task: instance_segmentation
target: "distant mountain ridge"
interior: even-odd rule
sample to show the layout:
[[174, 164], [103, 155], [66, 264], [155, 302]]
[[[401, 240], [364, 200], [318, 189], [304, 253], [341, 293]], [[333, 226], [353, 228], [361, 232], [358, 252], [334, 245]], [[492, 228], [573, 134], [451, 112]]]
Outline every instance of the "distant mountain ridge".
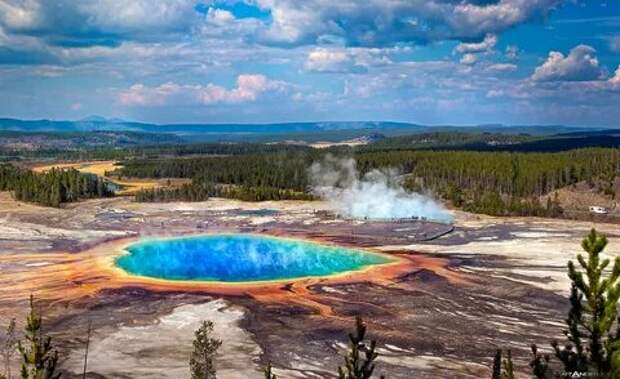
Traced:
[[379, 121], [335, 121], [247, 124], [224, 124], [220, 123], [208, 124], [159, 124], [135, 122], [118, 119], [109, 119], [99, 116], [91, 116], [77, 121], [27, 120], [0, 118], [0, 130], [27, 132], [85, 132], [94, 131], [135, 132], [165, 134], [173, 134], [182, 138], [198, 141], [242, 141], [263, 142], [300, 139], [308, 142], [315, 141], [339, 141], [367, 136], [379, 133], [386, 136], [396, 136], [429, 132], [451, 132], [458, 131], [467, 132], [548, 135], [564, 133], [591, 133], [597, 129], [593, 128], [562, 126], [564, 125], [548, 125], [508, 126], [496, 124], [472, 126], [428, 126], [403, 122]]
[[489, 124], [466, 126], [460, 126], [444, 125], [430, 126], [404, 122], [380, 121], [331, 121], [309, 122], [261, 123], [252, 124], [240, 123], [194, 123], [160, 124], [136, 122], [115, 118], [108, 119], [101, 116], [94, 115], [75, 121], [59, 121], [43, 119], [39, 120], [25, 120], [9, 118], [0, 118], [0, 130], [11, 130], [32, 131], [36, 130], [55, 131], [113, 130], [134, 130], [158, 132], [201, 131], [206, 133], [211, 132], [277, 132], [316, 131], [370, 129], [395, 129], [399, 128], [414, 129], [435, 129], [444, 130], [448, 129], [496, 131], [509, 130], [514, 133], [521, 129], [528, 132], [533, 129], [557, 133], [565, 133], [593, 130], [597, 128], [576, 127], [560, 125], [531, 125], [523, 126], [515, 125]]
[[263, 133], [323, 131], [396, 128], [423, 128], [424, 126], [408, 123], [368, 121], [332, 122], [267, 123], [253, 124], [223, 124], [219, 123], [211, 124], [158, 124], [134, 122], [117, 119], [108, 119], [98, 116], [91, 116], [77, 121], [26, 120], [6, 118], [0, 118], [0, 130], [36, 131], [74, 131], [97, 130], [128, 130], [159, 133], [163, 132], [176, 133], [190, 132], [213, 133], [231, 132], [244, 133]]

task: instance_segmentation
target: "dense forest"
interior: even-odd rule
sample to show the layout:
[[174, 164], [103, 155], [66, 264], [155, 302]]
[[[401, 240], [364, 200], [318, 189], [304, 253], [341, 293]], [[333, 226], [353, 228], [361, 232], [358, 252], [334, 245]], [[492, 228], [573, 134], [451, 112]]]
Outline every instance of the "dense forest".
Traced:
[[[553, 196], [542, 202], [541, 197], [557, 189], [583, 181], [602, 183], [604, 192], [620, 170], [620, 149], [578, 149], [559, 153], [522, 153], [455, 151], [410, 151], [395, 150], [357, 153], [355, 156], [361, 176], [374, 169], [390, 167], [396, 168], [404, 177], [404, 187], [411, 191], [430, 190], [442, 198], [451, 201], [454, 205], [470, 211], [495, 215], [524, 215], [557, 216], [562, 212]], [[300, 193], [309, 193], [311, 184], [308, 175], [308, 169], [312, 162], [320, 161], [325, 154], [324, 150], [292, 151], [269, 154], [214, 157], [138, 160], [124, 161], [124, 167], [115, 173], [120, 175], [143, 178], [163, 178], [168, 177], [193, 178], [195, 183], [231, 184], [235, 188], [243, 188], [275, 193], [293, 196]], [[270, 196], [237, 196], [248, 200], [277, 199]], [[213, 196], [223, 195], [212, 191]]]
[[[312, 163], [321, 161], [327, 153], [343, 157], [355, 157], [361, 176], [374, 169], [395, 168], [401, 175], [405, 189], [412, 191], [431, 191], [441, 198], [468, 211], [498, 215], [523, 215], [558, 216], [563, 212], [553, 194], [555, 190], [584, 181], [605, 194], [614, 196], [613, 181], [620, 168], [618, 148], [585, 148], [563, 151], [576, 146], [613, 146], [620, 143], [620, 136], [614, 131], [585, 132], [551, 136], [538, 136], [480, 132], [472, 133], [442, 131], [381, 139], [361, 147], [337, 146], [324, 149], [315, 149], [308, 146], [287, 144], [230, 143], [157, 144], [119, 148], [101, 148], [76, 151], [51, 150], [46, 152], [71, 160], [110, 159], [122, 161], [123, 168], [107, 174], [123, 177], [148, 178], [189, 178], [193, 183], [177, 187], [140, 191], [135, 198], [139, 201], [200, 201], [212, 196], [235, 198], [252, 201], [294, 199], [311, 199], [312, 185], [308, 170]], [[16, 197], [47, 204], [75, 200], [75, 188], [52, 186], [53, 194], [37, 194], [24, 190], [16, 191]], [[99, 196], [95, 187], [103, 185], [92, 182], [80, 197]], [[95, 179], [80, 179], [87, 182]]]
[[365, 146], [360, 147], [357, 151], [413, 150], [449, 150], [472, 151], [511, 152], [559, 152], [589, 147], [616, 148], [620, 147], [620, 130], [606, 130], [608, 131], [572, 133], [547, 136], [535, 136], [527, 134], [483, 133], [459, 132], [445, 132], [423, 133], [404, 136], [399, 136], [384, 138]]
[[242, 186], [275, 188], [285, 190], [306, 191], [309, 184], [307, 174], [308, 167], [315, 160], [319, 160], [322, 156], [321, 152], [314, 150], [293, 152], [281, 152], [270, 154], [252, 154], [248, 155], [168, 159], [134, 160], [122, 162], [123, 168], [113, 173], [127, 177], [148, 178], [196, 178], [198, 182], [218, 183]]
[[113, 192], [109, 189], [103, 180], [93, 175], [82, 174], [74, 169], [55, 169], [42, 173], [37, 173], [7, 164], [1, 164], [0, 169], [0, 191], [12, 191], [17, 200], [36, 203], [41, 205], [59, 207], [61, 203], [77, 201], [81, 199], [112, 196]]
[[[307, 184], [306, 172], [309, 162], [306, 157], [299, 157], [298, 163], [282, 164], [282, 160], [271, 156], [252, 156], [248, 157], [225, 158], [217, 157], [209, 159], [181, 159], [177, 161], [164, 160], [133, 162], [129, 167], [136, 167], [136, 172], [126, 167], [121, 170], [116, 170], [118, 174], [126, 176], [158, 178], [173, 177], [192, 178], [192, 183], [175, 188], [143, 189], [136, 194], [136, 201], [144, 202], [191, 201], [203, 201], [211, 197], [231, 198], [246, 201], [311, 200], [315, 197], [306, 192]], [[144, 177], [143, 167], [148, 173]]]
[[442, 132], [436, 132], [432, 133], [423, 133], [404, 136], [398, 136], [383, 138], [365, 146], [359, 148], [359, 150], [364, 151], [399, 150], [424, 149], [454, 149], [469, 148], [473, 150], [474, 147], [497, 146], [515, 145], [544, 139], [544, 137], [536, 137], [525, 134], [519, 135], [495, 133]]
[[610, 188], [613, 180], [620, 170], [620, 149], [581, 149], [559, 153], [500, 153], [460, 151], [398, 151], [363, 154], [358, 157], [358, 164], [362, 172], [381, 167], [399, 167], [407, 176], [404, 187], [410, 190], [430, 189], [439, 196], [468, 211], [497, 215], [523, 215], [556, 216], [561, 211], [551, 197], [544, 204], [540, 204], [540, 197], [560, 188], [583, 181], [604, 183], [606, 189]]
[[193, 180], [191, 184], [186, 184], [177, 188], [166, 188], [144, 189], [137, 192], [134, 199], [139, 202], [162, 202], [185, 201], [205, 201], [210, 197], [218, 197], [236, 199], [247, 201], [268, 201], [291, 200], [313, 200], [315, 197], [307, 193], [262, 186], [258, 187], [246, 186], [229, 186], [210, 183], [201, 183], [197, 180]]
[[2, 146], [0, 137], [0, 160], [15, 160], [35, 158], [52, 158], [60, 160], [114, 160], [137, 159], [152, 159], [166, 157], [202, 156], [209, 155], [220, 156], [294, 152], [301, 152], [314, 150], [310, 146], [290, 144], [231, 143], [196, 143], [154, 144], [140, 145], [128, 147], [92, 147], [80, 149], [71, 149], [60, 147], [39, 149], [26, 151]]

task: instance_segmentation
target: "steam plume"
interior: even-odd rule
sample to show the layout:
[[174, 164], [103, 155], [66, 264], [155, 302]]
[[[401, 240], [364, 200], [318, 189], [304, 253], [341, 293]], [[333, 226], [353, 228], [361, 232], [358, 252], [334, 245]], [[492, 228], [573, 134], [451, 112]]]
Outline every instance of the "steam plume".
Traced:
[[314, 194], [331, 203], [332, 208], [341, 215], [351, 218], [381, 219], [424, 218], [434, 221], [448, 223], [453, 221], [452, 214], [431, 197], [417, 193], [409, 193], [401, 186], [396, 170], [374, 170], [369, 172], [360, 179], [354, 159], [341, 159], [328, 155], [322, 162], [316, 162], [311, 166], [310, 171]]

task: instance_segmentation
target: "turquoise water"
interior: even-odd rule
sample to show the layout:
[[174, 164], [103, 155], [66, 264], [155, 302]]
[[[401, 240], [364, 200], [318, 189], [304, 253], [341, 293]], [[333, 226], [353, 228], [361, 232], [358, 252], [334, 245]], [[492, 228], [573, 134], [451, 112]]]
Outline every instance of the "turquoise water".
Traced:
[[116, 265], [130, 274], [168, 280], [237, 282], [260, 281], [325, 276], [363, 268], [372, 265], [388, 263], [390, 259], [384, 256], [341, 247], [328, 246], [304, 241], [242, 234], [231, 234], [165, 239], [152, 239], [139, 242], [128, 247], [127, 254], [117, 258]]

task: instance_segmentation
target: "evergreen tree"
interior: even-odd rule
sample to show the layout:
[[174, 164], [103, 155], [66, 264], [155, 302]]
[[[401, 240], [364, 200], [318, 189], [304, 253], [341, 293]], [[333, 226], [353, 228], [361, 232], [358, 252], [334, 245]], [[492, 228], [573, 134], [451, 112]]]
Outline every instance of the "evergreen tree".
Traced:
[[[375, 361], [379, 354], [375, 352], [376, 345], [376, 341], [371, 339], [370, 343], [365, 342], [366, 330], [366, 326], [360, 317], [356, 317], [356, 328], [354, 333], [349, 333], [350, 346], [350, 350], [345, 357], [345, 365], [339, 368], [338, 379], [371, 379], [375, 368]], [[384, 379], [383, 375], [381, 378]]]
[[195, 339], [193, 342], [193, 350], [190, 357], [190, 370], [192, 379], [216, 379], [215, 357], [219, 348], [222, 344], [222, 341], [212, 337], [213, 331], [213, 323], [210, 321], [203, 321], [200, 327], [195, 333]]
[[550, 357], [548, 354], [542, 354], [538, 352], [536, 345], [532, 345], [531, 349], [533, 357], [530, 363], [530, 367], [532, 368], [532, 373], [536, 379], [550, 379], [552, 374], [550, 366], [549, 367]]
[[568, 265], [568, 275], [572, 282], [570, 299], [571, 307], [566, 323], [568, 328], [565, 332], [569, 343], [561, 348], [557, 342], [552, 343], [557, 358], [562, 362], [565, 372], [572, 375], [587, 374], [611, 378], [610, 373], [619, 367], [614, 360], [620, 358], [620, 333], [618, 321], [619, 314], [620, 284], [620, 257], [616, 257], [610, 272], [605, 278], [603, 274], [611, 263], [610, 259], [601, 259], [600, 255], [607, 245], [607, 240], [605, 236], [599, 234], [593, 229], [582, 242], [582, 248], [587, 254], [587, 258], [580, 254], [576, 257], [581, 269], [576, 268], [574, 261], [570, 261]]
[[82, 174], [74, 169], [63, 170], [59, 169], [52, 169], [48, 172], [38, 173], [4, 164], [0, 166], [0, 190], [11, 190], [16, 200], [36, 203], [46, 206], [59, 207], [61, 203], [76, 201], [87, 198], [112, 196], [113, 192], [108, 189], [102, 179], [92, 175]]
[[0, 378], [11, 379], [11, 368], [10, 366], [12, 357], [16, 351], [17, 339], [15, 333], [16, 332], [15, 327], [16, 326], [15, 319], [11, 319], [7, 327], [5, 334], [5, 339], [4, 343], [2, 347], [2, 357], [4, 365], [4, 375], [0, 375]]
[[562, 365], [562, 372], [555, 372], [550, 365], [550, 357], [539, 353], [535, 344], [532, 348], [533, 358], [530, 364], [534, 376], [538, 379], [547, 379], [559, 377], [594, 377], [604, 379], [620, 378], [620, 257], [616, 257], [610, 270], [611, 259], [602, 259], [600, 255], [607, 245], [607, 239], [593, 229], [582, 242], [582, 249], [588, 254], [585, 258], [581, 253], [577, 255], [578, 268], [572, 260], [568, 264], [568, 275], [571, 281], [570, 309], [566, 321], [567, 328], [564, 332], [568, 341], [563, 347], [556, 341], [552, 342], [554, 355]]
[[501, 379], [501, 373], [502, 365], [501, 367], [502, 359], [502, 351], [498, 349], [495, 355], [492, 368], [492, 374], [491, 379]]
[[492, 379], [515, 379], [514, 367], [510, 350], [506, 351], [505, 358], [502, 350], [497, 350], [496, 354], [494, 358], [492, 372]]
[[31, 294], [30, 301], [30, 312], [26, 319], [25, 333], [26, 343], [25, 347], [21, 342], [18, 342], [18, 350], [22, 356], [21, 375], [22, 379], [58, 379], [61, 375], [56, 373], [58, 358], [58, 352], [52, 348], [51, 337], [44, 335], [42, 331], [42, 318], [36, 311], [34, 307], [33, 297]]
[[514, 368], [512, 360], [511, 352], [509, 349], [506, 353], [506, 357], [502, 361], [502, 368], [501, 379], [516, 379], [515, 377]]
[[277, 377], [276, 375], [272, 373], [272, 367], [270, 362], [264, 370], [264, 373], [265, 379], [277, 379]]

